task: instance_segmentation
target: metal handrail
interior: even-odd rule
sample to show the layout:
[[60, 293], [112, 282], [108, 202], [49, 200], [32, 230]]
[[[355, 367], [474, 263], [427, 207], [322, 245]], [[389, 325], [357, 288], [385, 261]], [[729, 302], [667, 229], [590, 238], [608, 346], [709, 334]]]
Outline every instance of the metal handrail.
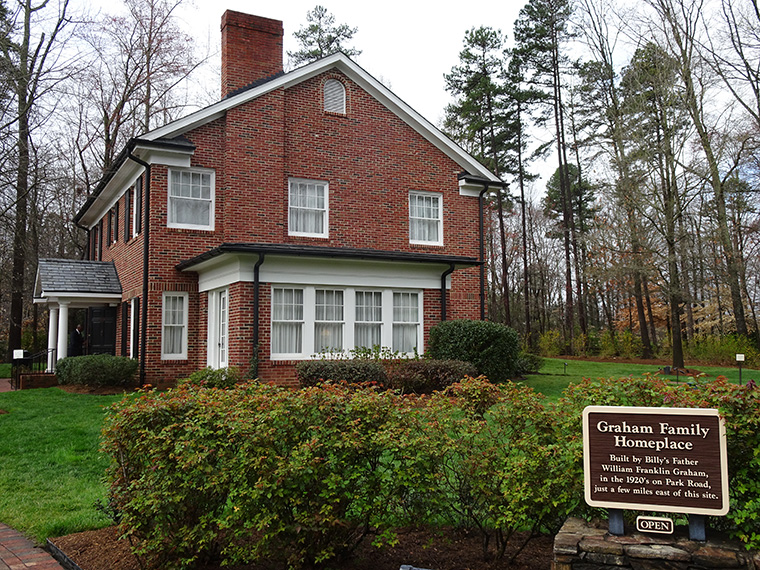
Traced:
[[13, 359], [11, 369], [11, 390], [18, 390], [20, 387], [20, 378], [23, 373], [32, 372], [55, 372], [57, 348], [44, 350], [32, 355], [26, 356], [20, 359]]

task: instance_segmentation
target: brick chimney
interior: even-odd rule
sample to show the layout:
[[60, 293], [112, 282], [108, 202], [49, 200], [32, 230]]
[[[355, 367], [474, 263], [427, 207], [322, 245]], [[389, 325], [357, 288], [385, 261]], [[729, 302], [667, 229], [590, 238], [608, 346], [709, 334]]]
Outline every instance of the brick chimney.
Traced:
[[222, 99], [234, 91], [282, 71], [283, 67], [283, 26], [281, 21], [250, 15], [234, 11], [228, 10], [222, 15], [221, 28], [222, 75]]

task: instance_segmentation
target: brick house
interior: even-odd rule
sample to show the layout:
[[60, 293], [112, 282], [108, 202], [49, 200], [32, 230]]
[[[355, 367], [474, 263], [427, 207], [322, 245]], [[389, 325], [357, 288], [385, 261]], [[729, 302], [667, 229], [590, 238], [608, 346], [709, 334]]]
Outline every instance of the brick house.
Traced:
[[[423, 352], [430, 327], [447, 318], [483, 318], [482, 197], [486, 188], [501, 186], [501, 181], [344, 54], [335, 54], [289, 72], [283, 73], [282, 22], [227, 10], [222, 19], [222, 99], [218, 103], [131, 140], [76, 216], [76, 223], [88, 230], [88, 259], [80, 261], [40, 260], [35, 300], [50, 307], [49, 349], [59, 358], [66, 353], [69, 309], [87, 306], [90, 346], [140, 359], [141, 380], [164, 387], [202, 367], [236, 366], [246, 371], [255, 361], [260, 378], [285, 384], [294, 382], [294, 364], [319, 352], [380, 345], [402, 353]], [[107, 276], [98, 287], [86, 286], [95, 271]]]

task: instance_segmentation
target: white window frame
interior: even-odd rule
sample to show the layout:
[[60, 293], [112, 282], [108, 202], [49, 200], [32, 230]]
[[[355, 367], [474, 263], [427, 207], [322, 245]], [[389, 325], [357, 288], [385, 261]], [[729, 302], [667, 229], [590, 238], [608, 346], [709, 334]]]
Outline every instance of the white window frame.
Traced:
[[[381, 293], [381, 318], [379, 322], [381, 333], [380, 347], [393, 348], [393, 299], [395, 293], [416, 294], [418, 302], [416, 349], [418, 353], [423, 353], [423, 334], [424, 328], [423, 291], [418, 289], [384, 288], [369, 288], [365, 286], [338, 286], [275, 284], [271, 285], [272, 303], [274, 303], [274, 290], [279, 289], [296, 289], [303, 292], [302, 319], [295, 321], [301, 324], [301, 351], [297, 353], [274, 353], [274, 342], [270, 343], [270, 358], [275, 361], [280, 360], [300, 360], [313, 358], [317, 356], [315, 335], [316, 325], [321, 322], [316, 320], [316, 290], [343, 291], [343, 304], [342, 327], [343, 345], [337, 353], [345, 353], [356, 347], [355, 338], [355, 325], [366, 322], [356, 320], [356, 293]], [[275, 312], [272, 306], [271, 327], [275, 326]], [[415, 355], [413, 350], [403, 354], [407, 356]]]
[[[285, 352], [277, 353], [278, 359], [292, 359], [299, 358], [302, 353], [306, 342], [305, 337], [313, 338], [313, 334], [309, 335], [310, 330], [306, 323], [305, 319], [306, 301], [304, 287], [296, 285], [273, 285], [271, 289], [270, 353], [274, 355], [274, 329], [277, 324], [282, 323], [286, 323], [292, 325], [300, 325], [300, 346], [301, 350], [298, 352]], [[275, 310], [274, 303], [276, 290], [288, 290], [297, 291], [301, 291], [300, 319], [296, 314], [292, 318], [278, 317]], [[293, 308], [298, 306], [294, 303]], [[313, 332], [313, 326], [311, 330]]]
[[[295, 236], [322, 238], [329, 238], [329, 183], [326, 181], [298, 178], [289, 178], [288, 183], [288, 235]], [[294, 183], [295, 185], [304, 184], [309, 185], [322, 186], [324, 194], [323, 200], [324, 208], [307, 208], [299, 205], [295, 206], [291, 204], [292, 192]], [[291, 213], [294, 208], [298, 208], [310, 211], [321, 212], [322, 216], [323, 228], [322, 232], [310, 232], [293, 229], [294, 222], [291, 218]]]
[[143, 188], [142, 177], [138, 177], [135, 181], [132, 187], [132, 210], [131, 208], [132, 224], [131, 233], [133, 238], [137, 237], [141, 232], [142, 227], [142, 208]]
[[323, 84], [323, 108], [325, 112], [344, 115], [346, 114], [346, 89], [344, 84], [340, 81], [331, 77]]
[[[191, 168], [169, 168], [167, 178], [167, 227], [172, 228], [189, 229], [207, 231], [213, 231], [215, 228], [215, 171], [211, 169]], [[196, 200], [209, 203], [209, 221], [208, 225], [200, 224], [193, 224], [176, 222], [172, 220], [172, 198], [178, 198], [182, 200]], [[172, 197], [172, 177], [175, 175], [182, 175], [184, 172], [191, 175], [196, 174], [202, 176], [207, 175], [210, 177], [209, 184], [209, 198], [198, 198], [182, 196]]]
[[[189, 302], [189, 294], [186, 292], [166, 291], [162, 293], [162, 318], [161, 341], [161, 360], [186, 360], [188, 352], [188, 324]], [[183, 299], [183, 311], [181, 323], [167, 323], [167, 298], [174, 297]], [[181, 328], [181, 338], [182, 350], [179, 352], [168, 352], [166, 345], [167, 338], [166, 331], [167, 327], [174, 327]]]
[[[410, 244], [430, 245], [443, 246], [443, 196], [440, 192], [410, 191], [408, 201], [409, 211], [408, 215], [409, 229], [409, 238]], [[413, 201], [419, 198], [428, 198], [437, 200], [437, 218], [416, 216], [413, 217]], [[427, 240], [413, 238], [414, 234], [413, 227], [415, 223], [428, 222], [432, 220], [436, 222], [438, 235], [438, 240]]]

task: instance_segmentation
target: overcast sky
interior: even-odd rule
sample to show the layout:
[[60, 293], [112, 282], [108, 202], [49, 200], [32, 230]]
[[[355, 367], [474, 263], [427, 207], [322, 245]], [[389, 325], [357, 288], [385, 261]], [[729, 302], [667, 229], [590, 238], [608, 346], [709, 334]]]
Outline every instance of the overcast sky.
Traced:
[[285, 52], [299, 49], [292, 33], [306, 24], [306, 13], [319, 3], [335, 16], [336, 23], [345, 23], [358, 29], [351, 44], [363, 53], [354, 58], [366, 71], [384, 83], [399, 97], [434, 124], [439, 125], [443, 116], [443, 111], [450, 98], [444, 87], [444, 77], [458, 61], [458, 55], [462, 48], [465, 31], [473, 27], [488, 26], [502, 30], [511, 39], [513, 25], [524, 2], [520, 0], [501, 2], [478, 0], [457, 3], [436, 1], [392, 0], [373, 2], [350, 0], [284, 0], [277, 2], [258, 0], [190, 0], [182, 11], [182, 17], [187, 19], [200, 41], [210, 40], [215, 50], [219, 41], [221, 17], [225, 10], [229, 9], [283, 21]]

